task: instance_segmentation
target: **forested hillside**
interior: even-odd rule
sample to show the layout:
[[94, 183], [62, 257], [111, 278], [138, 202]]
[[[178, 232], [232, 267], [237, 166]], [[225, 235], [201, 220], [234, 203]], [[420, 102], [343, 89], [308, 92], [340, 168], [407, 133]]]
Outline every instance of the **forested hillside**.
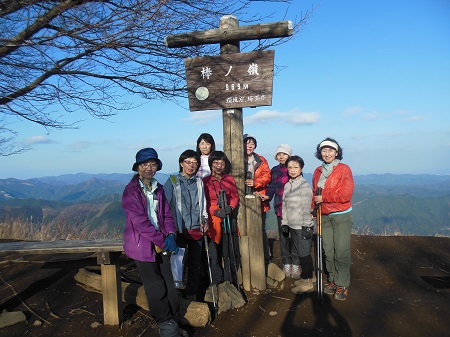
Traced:
[[[78, 232], [85, 232], [118, 233], [122, 231], [125, 218], [121, 205], [121, 193], [132, 175], [96, 175], [80, 174], [27, 180], [7, 179], [0, 180], [0, 223], [4, 226], [21, 223], [34, 228], [58, 226], [76, 227]], [[402, 235], [450, 235], [450, 176], [416, 175], [369, 175], [355, 177], [355, 191], [353, 199], [354, 232], [359, 234], [380, 235], [390, 235], [398, 233]], [[276, 222], [271, 210], [268, 217], [268, 229], [276, 230]], [[157, 179], [164, 184], [168, 175], [158, 174]], [[310, 180], [310, 176], [305, 175], [305, 179]]]

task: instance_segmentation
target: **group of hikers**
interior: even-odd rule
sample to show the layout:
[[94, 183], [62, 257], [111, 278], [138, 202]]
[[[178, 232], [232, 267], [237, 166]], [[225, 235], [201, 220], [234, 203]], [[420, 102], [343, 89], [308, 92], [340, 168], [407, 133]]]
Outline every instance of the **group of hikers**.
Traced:
[[[238, 246], [231, 253], [227, 248], [229, 238], [224, 234], [232, 230], [235, 240], [239, 230], [235, 220], [239, 201], [238, 189], [234, 178], [231, 174], [231, 163], [224, 152], [216, 150], [214, 138], [209, 133], [202, 133], [197, 140], [196, 150], [186, 149], [179, 157], [179, 173], [170, 176], [163, 186], [153, 177], [163, 166], [154, 148], [144, 148], [138, 151], [132, 169], [136, 173], [125, 188], [122, 199], [122, 205], [126, 215], [126, 224], [124, 232], [124, 250], [127, 256], [135, 260], [152, 314], [159, 327], [159, 333], [161, 337], [187, 336], [186, 332], [178, 326], [179, 292], [173, 280], [170, 257], [182, 248], [187, 248], [186, 270], [187, 280], [181, 295], [188, 300], [202, 300], [199, 296], [204, 268], [209, 269], [209, 283], [213, 286], [227, 280], [233, 283], [233, 270], [226, 266], [225, 259], [237, 260]], [[338, 300], [346, 300], [350, 283], [350, 241], [352, 225], [351, 202], [354, 185], [351, 168], [342, 162], [342, 147], [333, 138], [326, 138], [317, 145], [315, 156], [323, 163], [314, 172], [311, 186], [303, 176], [304, 161], [299, 155], [293, 155], [290, 145], [282, 144], [277, 147], [274, 156], [279, 164], [270, 169], [268, 162], [263, 156], [256, 153], [257, 141], [255, 136], [246, 133], [243, 137], [246, 193], [251, 193], [260, 198], [264, 254], [266, 269], [272, 258], [266, 228], [266, 214], [270, 209], [271, 200], [277, 219], [282, 266], [285, 276], [295, 279], [292, 293], [301, 294], [314, 291], [315, 272], [311, 251], [316, 217], [320, 218], [321, 235], [328, 282], [323, 291]]]

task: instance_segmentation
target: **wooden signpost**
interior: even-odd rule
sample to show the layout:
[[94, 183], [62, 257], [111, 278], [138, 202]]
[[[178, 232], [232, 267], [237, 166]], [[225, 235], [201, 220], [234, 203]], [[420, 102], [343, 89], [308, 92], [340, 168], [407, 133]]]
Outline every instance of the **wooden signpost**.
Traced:
[[268, 106], [272, 104], [274, 50], [258, 51], [247, 53], [240, 53], [240, 41], [249, 40], [287, 37], [293, 34], [293, 27], [291, 21], [252, 25], [240, 27], [237, 18], [231, 15], [221, 17], [219, 29], [172, 35], [166, 36], [165, 43], [167, 47], [180, 47], [207, 44], [220, 43], [220, 56], [210, 56], [185, 60], [190, 111], [217, 109], [222, 109], [223, 125], [224, 151], [232, 164], [232, 174], [237, 184], [240, 202], [237, 220], [240, 232], [241, 278], [245, 290], [250, 291], [252, 287], [262, 290], [266, 289], [266, 277], [264, 267], [262, 232], [255, 229], [261, 228], [260, 198], [245, 195], [245, 185], [242, 107]]
[[266, 51], [258, 51], [246, 53], [238, 53], [185, 59], [185, 63], [188, 91], [189, 105], [191, 111], [222, 109], [231, 109], [247, 107], [268, 106], [272, 105], [272, 96], [274, 61], [274, 50], [268, 50]]

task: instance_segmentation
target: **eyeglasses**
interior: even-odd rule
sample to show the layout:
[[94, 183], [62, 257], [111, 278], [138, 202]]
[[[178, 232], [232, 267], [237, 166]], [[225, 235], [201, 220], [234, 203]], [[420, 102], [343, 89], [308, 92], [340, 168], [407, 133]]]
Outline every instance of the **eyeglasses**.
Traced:
[[158, 164], [154, 162], [147, 162], [149, 163], [144, 163], [140, 164], [140, 166], [142, 169], [146, 169], [150, 168], [152, 169], [156, 169], [158, 168]]
[[221, 160], [215, 160], [211, 163], [215, 166], [225, 166], [225, 161]]
[[197, 161], [193, 161], [185, 160], [183, 162], [188, 165], [198, 166], [198, 162]]

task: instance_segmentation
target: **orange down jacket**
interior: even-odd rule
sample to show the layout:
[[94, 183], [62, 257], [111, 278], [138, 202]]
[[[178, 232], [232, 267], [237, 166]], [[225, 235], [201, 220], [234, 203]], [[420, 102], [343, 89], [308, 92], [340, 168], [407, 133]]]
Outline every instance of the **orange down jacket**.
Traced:
[[[263, 156], [253, 153], [255, 159], [257, 163], [256, 165], [253, 179], [255, 192], [260, 194], [267, 195], [268, 186], [271, 181], [271, 171], [269, 165], [267, 161]], [[262, 212], [266, 212], [270, 209], [270, 205], [268, 200], [261, 202], [261, 208]], [[247, 163], [245, 163], [245, 171], [247, 171]]]
[[[327, 214], [344, 211], [352, 207], [351, 200], [354, 188], [354, 182], [351, 169], [347, 164], [340, 163], [334, 167], [332, 172], [325, 182], [322, 192], [322, 197], [323, 201], [322, 206], [322, 214]], [[313, 195], [316, 195], [316, 190], [319, 179], [322, 172], [322, 166], [318, 166], [314, 172], [312, 181], [313, 183]], [[313, 199], [312, 204], [312, 208], [314, 208], [315, 204]]]

